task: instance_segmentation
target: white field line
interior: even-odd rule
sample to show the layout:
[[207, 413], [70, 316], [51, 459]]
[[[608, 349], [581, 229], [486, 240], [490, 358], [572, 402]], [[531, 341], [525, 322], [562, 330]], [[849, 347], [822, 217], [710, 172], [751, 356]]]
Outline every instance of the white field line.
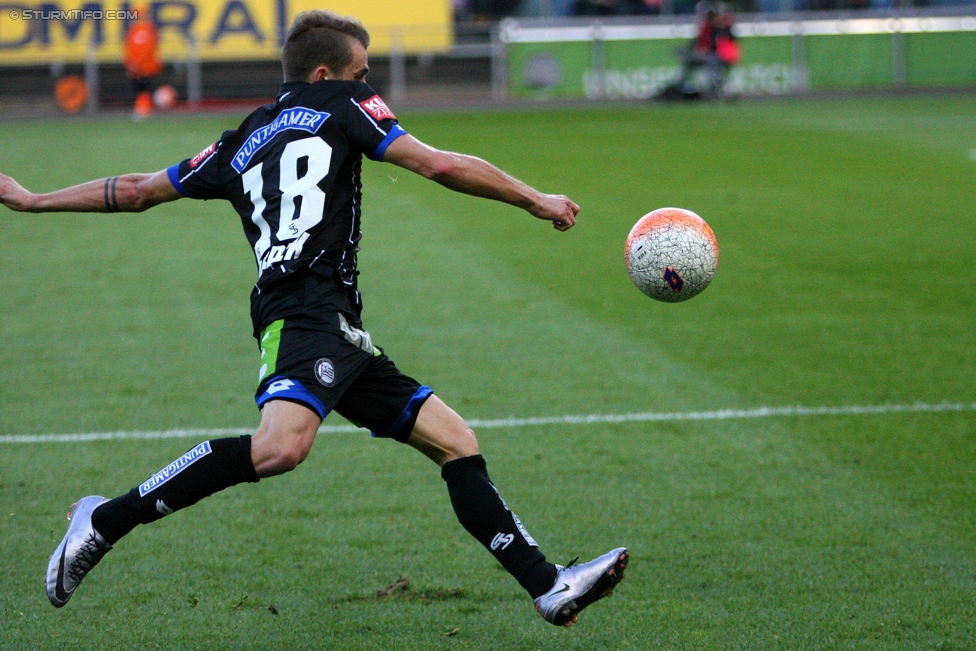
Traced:
[[[789, 406], [783, 407], [764, 407], [746, 410], [725, 410], [686, 412], [661, 412], [618, 414], [570, 415], [550, 417], [516, 418], [483, 420], [477, 419], [468, 421], [469, 426], [476, 429], [511, 428], [551, 425], [579, 425], [609, 423], [748, 419], [775, 417], [866, 415], [906, 413], [976, 412], [976, 403], [947, 403], [929, 404], [917, 403], [858, 406], [820, 407]], [[220, 429], [179, 429], [156, 431], [124, 431], [93, 433], [28, 435], [0, 435], [0, 443], [20, 443], [75, 442], [100, 440], [194, 438], [251, 434], [254, 430], [250, 428], [224, 428]], [[351, 425], [326, 425], [319, 428], [319, 433], [337, 433], [354, 432], [361, 429]]]

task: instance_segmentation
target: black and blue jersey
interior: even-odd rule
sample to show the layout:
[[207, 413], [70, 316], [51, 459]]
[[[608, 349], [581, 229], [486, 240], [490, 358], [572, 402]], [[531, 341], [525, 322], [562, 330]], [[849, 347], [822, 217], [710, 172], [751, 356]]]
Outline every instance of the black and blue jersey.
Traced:
[[226, 131], [220, 139], [195, 156], [167, 169], [172, 185], [184, 196], [199, 199], [224, 199], [230, 202], [241, 217], [244, 230], [255, 255], [259, 276], [252, 295], [252, 318], [255, 334], [277, 318], [340, 311], [359, 319], [362, 303], [357, 287], [361, 208], [361, 156], [382, 160], [388, 146], [405, 132], [380, 97], [365, 82], [324, 80], [315, 83], [289, 82], [283, 84], [276, 102], [252, 112], [235, 131]]

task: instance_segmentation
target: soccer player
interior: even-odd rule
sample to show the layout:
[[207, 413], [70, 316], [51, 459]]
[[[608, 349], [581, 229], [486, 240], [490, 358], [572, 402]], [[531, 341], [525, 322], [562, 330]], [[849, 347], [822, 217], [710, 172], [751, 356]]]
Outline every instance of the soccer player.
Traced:
[[547, 562], [537, 544], [491, 483], [473, 431], [432, 390], [400, 372], [362, 327], [357, 275], [361, 209], [361, 155], [411, 170], [456, 191], [513, 204], [564, 231], [574, 226], [579, 207], [564, 195], [543, 194], [478, 158], [436, 150], [408, 135], [379, 96], [367, 84], [369, 35], [357, 19], [311, 10], [296, 17], [282, 51], [285, 82], [275, 103], [253, 111], [241, 124], [195, 156], [154, 174], [131, 174], [98, 180], [46, 194], [32, 194], [8, 177], [0, 175], [0, 202], [17, 211], [135, 212], [184, 197], [228, 200], [239, 214], [257, 261], [259, 277], [252, 293], [252, 321], [261, 352], [260, 380], [255, 395], [262, 419], [255, 435], [203, 441], [129, 492], [111, 500], [98, 496], [83, 497], [70, 510], [68, 532], [49, 560], [46, 591], [53, 606], [64, 606], [84, 577], [118, 541], [138, 525], [153, 522], [225, 488], [292, 471], [307, 456], [323, 419], [332, 410], [371, 430], [374, 436], [389, 437], [414, 447], [439, 465], [458, 519], [464, 528], [488, 549], [529, 594], [541, 615], [552, 624], [570, 626], [584, 607], [610, 593], [622, 578], [629, 552], [622, 547], [581, 565], [563, 567]]
[[682, 53], [683, 64], [679, 84], [686, 98], [693, 98], [698, 91], [694, 88], [693, 77], [697, 70], [704, 67], [707, 72], [707, 81], [703, 91], [706, 98], [715, 98], [720, 96], [730, 70], [741, 59], [741, 50], [732, 29], [734, 22], [734, 16], [726, 11], [724, 3], [700, 2], [696, 8], [702, 15], [695, 40]]
[[148, 6], [142, 6], [137, 9], [137, 19], [127, 29], [124, 41], [124, 65], [136, 91], [133, 115], [136, 119], [143, 119], [151, 115], [153, 108], [153, 93], [155, 82], [164, 67], [158, 56], [159, 44], [158, 30], [151, 18]]

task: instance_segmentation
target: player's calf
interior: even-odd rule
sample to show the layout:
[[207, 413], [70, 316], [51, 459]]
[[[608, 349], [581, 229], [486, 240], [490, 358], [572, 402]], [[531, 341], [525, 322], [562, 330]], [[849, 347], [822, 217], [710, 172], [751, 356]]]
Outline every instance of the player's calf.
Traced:
[[489, 478], [483, 457], [479, 454], [449, 461], [442, 466], [442, 476], [447, 484], [449, 495], [457, 517], [462, 526], [485, 547], [534, 599], [543, 594], [551, 587], [556, 576], [556, 566], [548, 562], [535, 541], [517, 516], [510, 510]]
[[259, 480], [251, 460], [249, 435], [235, 438], [216, 439], [200, 443], [125, 494], [97, 507], [92, 515], [93, 527], [106, 541], [113, 545], [138, 525], [152, 522], [189, 506], [214, 493], [242, 482], [255, 482]]

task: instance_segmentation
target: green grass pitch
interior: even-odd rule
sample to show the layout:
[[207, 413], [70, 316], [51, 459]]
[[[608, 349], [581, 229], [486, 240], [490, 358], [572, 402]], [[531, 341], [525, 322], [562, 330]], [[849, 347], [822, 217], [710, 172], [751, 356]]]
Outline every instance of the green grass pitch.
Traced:
[[[43, 595], [45, 561], [63, 534], [68, 505], [87, 493], [117, 496], [198, 442], [180, 439], [0, 445], [0, 649], [973, 649], [976, 643], [976, 411], [485, 429], [479, 437], [497, 485], [554, 562], [585, 559], [622, 544], [633, 550], [627, 582], [568, 631], [543, 623], [515, 583], [456, 523], [436, 467], [411, 450], [361, 434], [323, 434], [305, 464], [289, 475], [229, 490], [127, 537], [86, 580], [67, 608], [54, 610]], [[967, 96], [695, 106], [403, 115], [403, 126], [434, 146], [480, 155], [544, 190], [569, 194], [582, 206], [579, 225], [563, 235], [511, 207], [459, 196], [389, 165], [365, 164], [363, 277], [366, 326], [402, 369], [429, 384], [467, 419], [812, 406], [976, 403], [976, 159], [976, 104]], [[138, 215], [16, 215], [0, 208], [0, 433], [4, 435], [253, 426], [258, 356], [246, 314], [255, 264], [230, 206], [184, 200]], [[238, 121], [232, 116], [128, 120], [9, 122], [0, 125], [0, 169], [38, 191], [130, 171], [155, 171], [194, 154]], [[631, 286], [621, 258], [629, 226], [650, 209], [671, 205], [693, 209], [710, 222], [723, 248], [718, 275], [702, 296], [678, 305], [655, 304]], [[404, 577], [409, 584], [382, 598], [376, 592]]]

